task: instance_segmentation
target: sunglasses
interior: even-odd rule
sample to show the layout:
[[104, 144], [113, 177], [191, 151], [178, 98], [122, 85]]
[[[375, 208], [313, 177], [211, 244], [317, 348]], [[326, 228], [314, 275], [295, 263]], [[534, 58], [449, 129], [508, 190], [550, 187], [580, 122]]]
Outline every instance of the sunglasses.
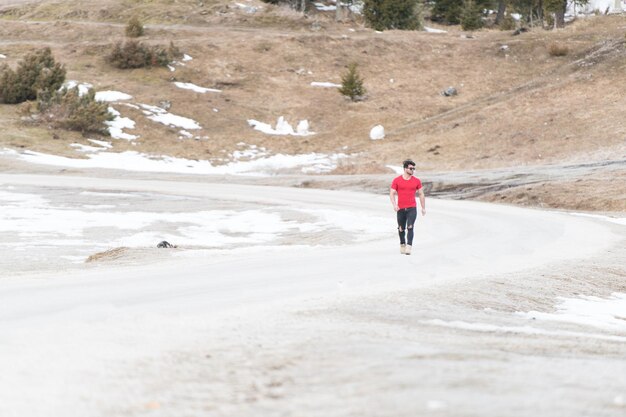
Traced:
[[406, 169], [413, 171], [415, 170], [415, 167], [409, 167], [407, 168]]

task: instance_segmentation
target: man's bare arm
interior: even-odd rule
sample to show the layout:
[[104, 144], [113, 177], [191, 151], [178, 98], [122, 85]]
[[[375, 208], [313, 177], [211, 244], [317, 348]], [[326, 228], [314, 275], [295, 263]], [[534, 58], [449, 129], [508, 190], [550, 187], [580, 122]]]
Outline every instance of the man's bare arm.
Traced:
[[422, 188], [421, 187], [418, 191], [418, 194], [420, 202], [421, 208], [421, 212], [423, 216], [426, 214], [425, 200], [425, 196]]
[[389, 194], [392, 206], [396, 212], [399, 210], [396, 199], [397, 193], [396, 189], [390, 188], [390, 194]]

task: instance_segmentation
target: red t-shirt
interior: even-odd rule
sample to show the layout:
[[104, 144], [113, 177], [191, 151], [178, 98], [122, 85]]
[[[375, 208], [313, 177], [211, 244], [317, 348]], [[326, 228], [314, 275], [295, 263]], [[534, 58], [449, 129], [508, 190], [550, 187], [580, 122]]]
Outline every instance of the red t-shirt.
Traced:
[[392, 181], [391, 188], [397, 191], [398, 195], [398, 207], [401, 209], [413, 207], [417, 206], [415, 197], [416, 191], [422, 188], [422, 184], [420, 180], [412, 175], [409, 180], [405, 180], [401, 174]]

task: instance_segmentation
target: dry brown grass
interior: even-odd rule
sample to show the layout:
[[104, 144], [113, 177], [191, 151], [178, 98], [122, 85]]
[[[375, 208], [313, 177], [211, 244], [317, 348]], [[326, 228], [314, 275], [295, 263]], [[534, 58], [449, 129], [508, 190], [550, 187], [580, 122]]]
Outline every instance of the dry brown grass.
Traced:
[[[338, 173], [385, 172], [384, 166], [410, 157], [419, 162], [420, 170], [441, 170], [496, 167], [517, 164], [586, 160], [591, 155], [609, 154], [615, 148], [615, 159], [626, 156], [618, 150], [626, 133], [621, 113], [626, 104], [626, 82], [622, 18], [607, 16], [580, 20], [563, 30], [552, 32], [539, 29], [512, 38], [510, 32], [483, 29], [467, 40], [455, 27], [445, 34], [393, 31], [378, 34], [353, 22], [340, 25], [321, 13], [308, 18], [292, 11], [252, 1], [261, 10], [251, 15], [227, 2], [167, 1], [51, 1], [7, 10], [0, 26], [0, 51], [9, 57], [4, 61], [13, 66], [26, 52], [43, 45], [51, 46], [56, 59], [67, 64], [69, 79], [93, 83], [98, 90], [114, 89], [133, 95], [132, 102], [155, 105], [164, 100], [172, 101], [171, 112], [197, 120], [204, 128], [193, 133], [203, 140], [179, 139], [178, 130], [147, 120], [141, 112], [122, 105], [113, 106], [137, 123], [136, 129], [127, 132], [140, 135], [135, 147], [124, 141], [115, 141], [114, 151], [131, 150], [196, 159], [209, 159], [217, 165], [242, 142], [265, 147], [272, 153], [337, 152], [360, 154], [351, 162], [340, 165]], [[115, 70], [102, 59], [111, 44], [124, 38], [125, 23], [133, 15], [147, 23], [142, 43], [167, 45], [170, 41], [195, 59], [172, 73], [166, 69]], [[29, 128], [29, 136], [10, 107], [0, 106], [4, 130], [0, 145], [79, 156], [67, 145], [84, 139], [64, 132], [51, 132], [46, 128]], [[367, 100], [355, 104], [345, 100], [335, 89], [310, 87], [312, 80], [338, 83], [349, 62], [357, 62], [368, 92]], [[248, 127], [247, 118], [273, 124], [281, 115], [294, 125], [306, 118], [317, 135], [305, 138], [267, 136]], [[222, 93], [201, 94], [175, 88], [173, 80], [222, 89]], [[389, 135], [382, 141], [370, 141], [369, 130], [378, 123], [384, 126]], [[547, 48], [555, 44], [568, 46], [568, 55], [554, 59]], [[459, 96], [445, 98], [439, 93], [449, 85], [459, 89]], [[61, 139], [50, 140], [53, 133]]]
[[560, 43], [551, 43], [548, 48], [548, 52], [550, 56], [560, 57], [565, 56], [569, 53], [569, 49], [568, 46]]
[[96, 253], [88, 257], [85, 262], [88, 263], [106, 261], [110, 261], [118, 259], [124, 256], [128, 252], [129, 248], [125, 247], [119, 247], [105, 251]]

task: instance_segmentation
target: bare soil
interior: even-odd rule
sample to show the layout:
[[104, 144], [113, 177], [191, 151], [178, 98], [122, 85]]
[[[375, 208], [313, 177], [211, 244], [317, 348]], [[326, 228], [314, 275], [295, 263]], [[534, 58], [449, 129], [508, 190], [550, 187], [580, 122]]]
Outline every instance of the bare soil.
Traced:
[[[257, 1], [245, 2], [256, 9], [255, 13], [227, 2], [167, 1], [128, 2], [115, 0], [41, 1], [25, 2], [6, 0], [0, 2], [0, 52], [8, 57], [1, 61], [13, 67], [29, 51], [45, 46], [52, 48], [55, 58], [66, 65], [69, 79], [92, 83], [97, 90], [117, 90], [133, 95], [132, 102], [154, 105], [170, 100], [170, 112], [196, 120], [203, 128], [192, 133], [202, 139], [181, 139], [178, 130], [147, 120], [138, 109], [117, 105], [113, 106], [138, 124], [130, 133], [141, 136], [134, 143], [115, 141], [114, 151], [134, 150], [150, 154], [209, 160], [215, 164], [226, 163], [242, 143], [264, 147], [271, 153], [341, 152], [357, 156], [341, 164], [333, 174], [350, 175], [372, 174], [393, 175], [387, 164], [397, 165], [407, 157], [415, 160], [426, 181], [431, 173], [510, 168], [514, 171], [526, 167], [626, 160], [626, 128], [622, 112], [626, 104], [626, 54], [624, 35], [625, 24], [622, 16], [599, 16], [579, 19], [558, 32], [538, 28], [514, 37], [510, 31], [484, 30], [469, 34], [456, 27], [445, 27], [446, 34], [390, 30], [380, 34], [365, 27], [357, 16], [347, 22], [335, 22], [333, 13], [309, 12], [305, 15]], [[560, 179], [543, 178], [524, 188], [491, 192], [472, 197], [519, 204], [607, 211], [626, 211], [626, 170], [622, 164], [620, 169], [600, 170], [590, 177], [575, 173]], [[105, 56], [115, 42], [124, 40], [125, 23], [134, 15], [146, 23], [145, 43], [166, 45], [172, 42], [194, 59], [172, 73], [167, 69], [118, 70], [107, 64]], [[25, 125], [16, 106], [0, 105], [0, 147], [40, 151], [81, 158], [69, 143], [89, 143], [79, 133], [56, 130], [43, 125]], [[311, 87], [313, 81], [339, 83], [348, 63], [357, 62], [368, 92], [365, 101], [350, 103], [333, 88]], [[248, 127], [248, 118], [274, 124], [280, 115], [294, 125], [307, 118], [315, 135], [307, 137], [278, 137], [265, 135]], [[202, 94], [176, 88], [171, 81], [190, 82], [200, 86], [221, 89], [222, 93]], [[378, 123], [384, 126], [388, 135], [383, 141], [370, 141], [369, 130]], [[568, 45], [568, 55], [558, 57], [549, 55], [553, 44]], [[455, 86], [460, 94], [448, 98], [440, 94], [447, 86]]]

